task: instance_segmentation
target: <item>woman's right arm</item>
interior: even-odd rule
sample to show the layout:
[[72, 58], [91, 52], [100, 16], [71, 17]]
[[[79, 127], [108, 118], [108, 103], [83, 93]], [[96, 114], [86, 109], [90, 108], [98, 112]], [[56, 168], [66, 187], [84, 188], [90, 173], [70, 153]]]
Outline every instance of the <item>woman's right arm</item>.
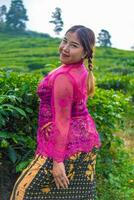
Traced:
[[68, 178], [67, 178], [63, 161], [64, 161], [65, 150], [67, 142], [67, 140], [70, 124], [71, 116], [72, 106], [74, 91], [73, 85], [69, 78], [66, 74], [61, 73], [57, 75], [54, 81], [53, 91], [52, 100], [52, 104], [53, 114], [54, 118], [53, 119], [57, 132], [55, 135], [53, 143], [54, 143], [53, 150], [54, 151], [53, 160], [54, 164], [53, 165], [53, 173], [55, 181], [57, 188], [61, 187], [65, 188], [68, 186], [69, 182]]
[[64, 188], [68, 188], [69, 182], [69, 180], [66, 174], [65, 167], [63, 162], [58, 163], [55, 161], [53, 161], [53, 168], [52, 172], [55, 182], [56, 185], [59, 190], [60, 187]]
[[73, 85], [69, 78], [68, 77], [65, 73], [61, 73], [57, 75], [54, 81], [53, 89], [52, 94], [52, 101], [51, 103], [53, 115], [54, 132], [53, 143], [52, 148], [53, 146], [53, 159], [58, 162], [63, 162], [64, 160], [66, 144], [67, 144], [68, 134], [70, 126], [71, 117], [73, 98], [74, 90]]

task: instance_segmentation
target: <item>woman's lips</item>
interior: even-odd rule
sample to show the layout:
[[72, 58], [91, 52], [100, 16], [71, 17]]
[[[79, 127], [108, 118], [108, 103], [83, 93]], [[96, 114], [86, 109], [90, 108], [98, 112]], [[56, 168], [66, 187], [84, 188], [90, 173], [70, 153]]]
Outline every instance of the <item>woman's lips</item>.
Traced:
[[69, 55], [64, 53], [62, 53], [60, 54], [64, 57], [69, 57]]

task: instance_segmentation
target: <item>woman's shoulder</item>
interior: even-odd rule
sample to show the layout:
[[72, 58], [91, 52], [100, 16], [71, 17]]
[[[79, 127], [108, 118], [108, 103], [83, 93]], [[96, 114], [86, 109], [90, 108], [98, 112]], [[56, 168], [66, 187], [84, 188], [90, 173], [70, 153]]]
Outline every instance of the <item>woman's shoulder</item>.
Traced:
[[63, 65], [62, 67], [62, 65], [52, 70], [47, 74], [50, 75], [54, 74], [54, 73], [59, 71], [62, 70]]
[[62, 65], [57, 68], [49, 72], [48, 75], [50, 78], [50, 79], [54, 79], [58, 76], [63, 74], [63, 76], [67, 75], [68, 74], [66, 69], [65, 69], [63, 65]]
[[49, 82], [51, 86], [54, 86], [56, 84], [57, 86], [57, 82], [59, 85], [68, 86], [66, 85], [70, 84], [74, 87], [75, 86], [75, 82], [72, 76], [68, 71], [69, 70], [62, 69], [62, 67], [60, 68], [58, 68], [58, 70], [53, 71], [49, 77]]

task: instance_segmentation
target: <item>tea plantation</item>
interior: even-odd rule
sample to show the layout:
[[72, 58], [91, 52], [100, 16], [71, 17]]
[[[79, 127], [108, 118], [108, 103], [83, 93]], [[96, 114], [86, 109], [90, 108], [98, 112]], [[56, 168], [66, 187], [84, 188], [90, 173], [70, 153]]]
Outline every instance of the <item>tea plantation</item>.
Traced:
[[[14, 183], [21, 172], [29, 163], [33, 157], [36, 146], [36, 137], [37, 123], [39, 100], [36, 93], [38, 83], [43, 77], [47, 73], [60, 65], [59, 59], [58, 46], [60, 42], [60, 38], [52, 38], [46, 34], [29, 33], [16, 35], [7, 33], [0, 33], [0, 193], [3, 200], [8, 200]], [[134, 200], [134, 151], [132, 148], [134, 137], [133, 123], [134, 113], [134, 52], [110, 48], [96, 47], [94, 61], [94, 72], [96, 79], [96, 92], [94, 97], [88, 99], [87, 106], [96, 123], [97, 129], [100, 134], [102, 146], [98, 152], [98, 156], [96, 168], [97, 194], [97, 200]]]

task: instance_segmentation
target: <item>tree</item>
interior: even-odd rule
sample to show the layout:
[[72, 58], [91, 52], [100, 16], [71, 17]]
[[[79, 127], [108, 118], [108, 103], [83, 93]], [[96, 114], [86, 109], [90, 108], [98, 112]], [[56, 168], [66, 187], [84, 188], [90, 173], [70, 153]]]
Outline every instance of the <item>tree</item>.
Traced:
[[111, 37], [108, 31], [103, 29], [102, 29], [98, 35], [97, 39], [99, 40], [97, 42], [101, 45], [99, 46], [105, 47], [109, 47], [107, 46], [111, 47], [112, 44], [110, 40]]
[[61, 12], [62, 12], [60, 8], [58, 7], [56, 7], [54, 12], [52, 12], [52, 16], [50, 16], [54, 19], [48, 22], [55, 24], [53, 25], [55, 25], [54, 32], [58, 35], [59, 35], [63, 28], [63, 24], [64, 24], [61, 17]]
[[0, 8], [0, 30], [2, 30], [2, 32], [5, 28], [5, 21], [7, 9], [8, 8], [4, 5], [3, 4]]
[[133, 46], [132, 44], [131, 49], [134, 50], [134, 45]]
[[11, 3], [11, 5], [9, 10], [6, 16], [6, 26], [8, 30], [19, 31], [24, 31], [26, 27], [26, 21], [28, 21], [28, 18], [26, 14], [26, 9], [24, 7], [22, 0], [12, 0]]

